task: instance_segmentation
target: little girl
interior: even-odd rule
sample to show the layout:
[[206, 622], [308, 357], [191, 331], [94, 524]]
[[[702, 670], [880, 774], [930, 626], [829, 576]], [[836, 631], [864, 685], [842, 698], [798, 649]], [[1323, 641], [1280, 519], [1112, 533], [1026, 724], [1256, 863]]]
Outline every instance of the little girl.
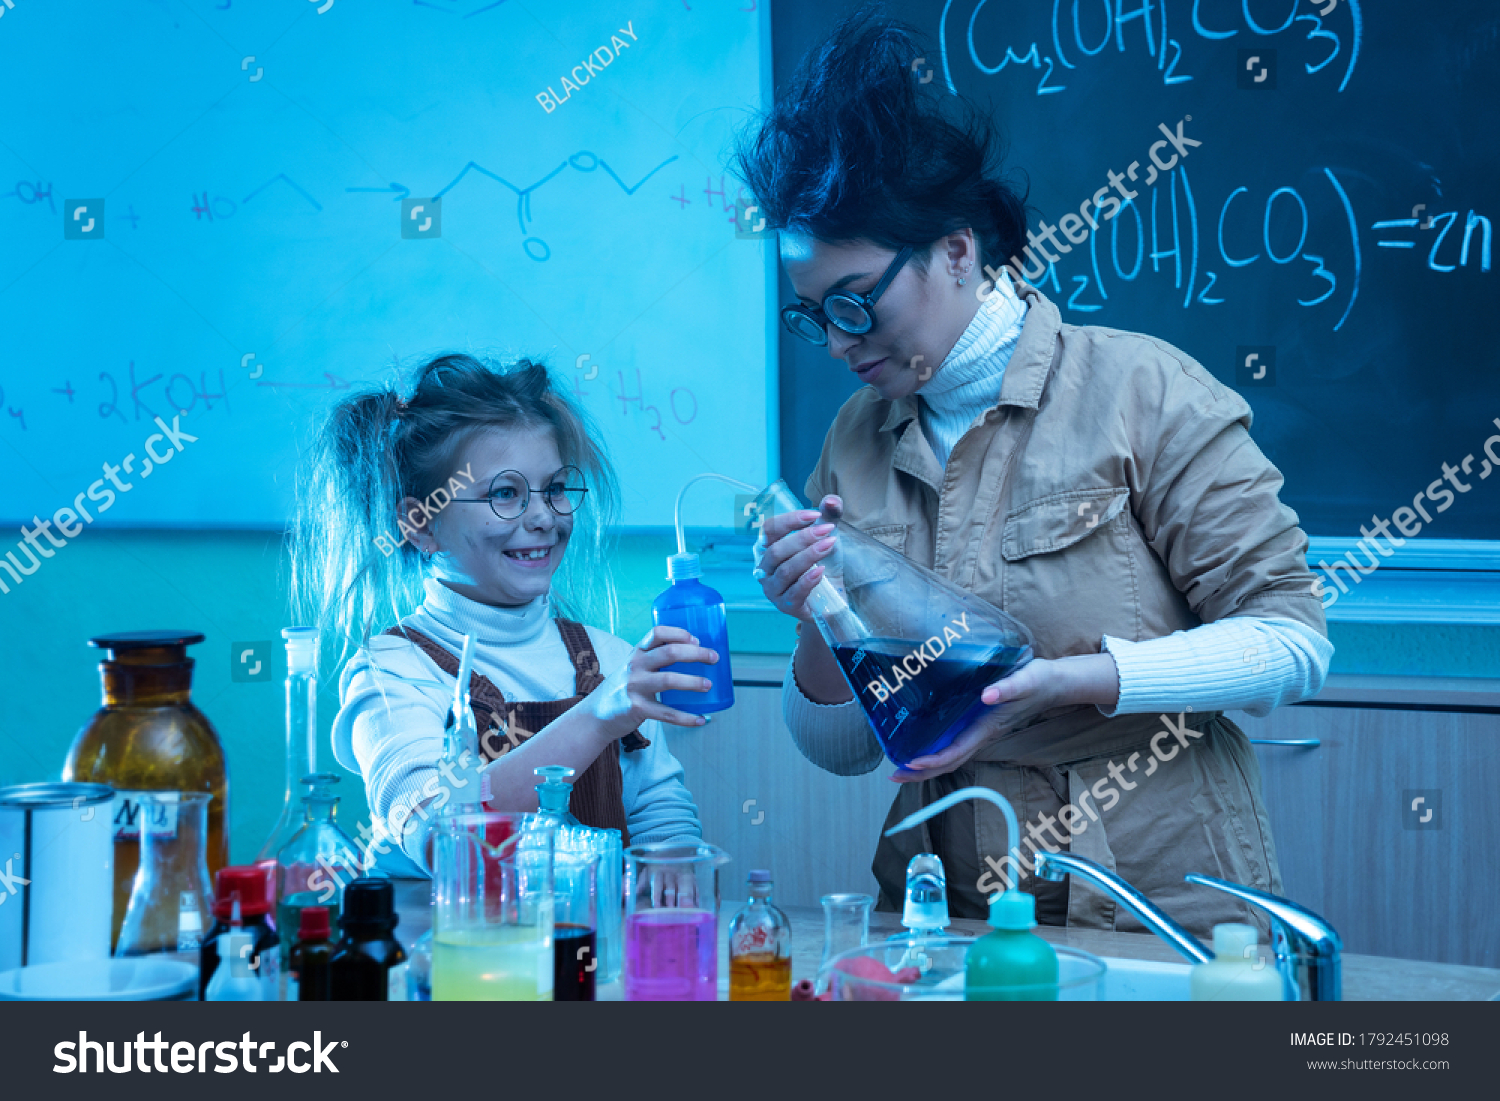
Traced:
[[[299, 609], [357, 650], [343, 669], [333, 737], [336, 758], [364, 777], [371, 811], [421, 868], [428, 806], [438, 796], [444, 731], [465, 633], [476, 640], [470, 688], [492, 809], [519, 812], [537, 808], [535, 767], [560, 764], [576, 769], [571, 810], [584, 825], [621, 830], [626, 844], [702, 836], [697, 812], [659, 723], [697, 727], [705, 720], [658, 703], [656, 693], [667, 689], [707, 691], [708, 679], [661, 669], [676, 662], [716, 662], [719, 656], [678, 628], [656, 628], [636, 647], [577, 621], [600, 604], [613, 611], [601, 540], [618, 506], [614, 474], [583, 412], [553, 385], [545, 367], [523, 359], [502, 371], [466, 355], [449, 353], [422, 366], [407, 401], [388, 389], [351, 396], [335, 407], [311, 455], [294, 540], [293, 594]], [[574, 603], [570, 575], [589, 599]], [[554, 585], [566, 555], [570, 567]]]

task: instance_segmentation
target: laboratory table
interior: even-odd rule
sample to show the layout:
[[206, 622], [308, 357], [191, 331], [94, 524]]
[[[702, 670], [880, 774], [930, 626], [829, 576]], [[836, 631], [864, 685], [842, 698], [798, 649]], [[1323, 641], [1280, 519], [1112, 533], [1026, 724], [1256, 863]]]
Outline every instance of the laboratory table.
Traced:
[[[1482, 1000], [1500, 998], [1500, 970], [1495, 969], [1351, 954], [1343, 955], [1343, 994], [1348, 1001], [1420, 1000]], [[1183, 958], [1155, 935], [1042, 926], [1036, 931], [1049, 942], [1103, 956], [1173, 963], [1184, 963]], [[815, 979], [823, 941], [823, 916], [820, 908], [783, 907], [792, 924], [793, 980]], [[399, 879], [395, 881], [400, 940], [409, 945], [431, 925], [430, 884], [427, 880]], [[743, 902], [725, 899], [720, 906], [719, 962], [721, 978], [728, 975], [726, 925]], [[870, 931], [872, 941], [900, 931], [899, 914], [879, 912], [871, 913]], [[948, 932], [957, 935], [981, 935], [989, 929], [982, 921], [953, 920]], [[600, 987], [600, 1000], [620, 1000], [619, 982]]]

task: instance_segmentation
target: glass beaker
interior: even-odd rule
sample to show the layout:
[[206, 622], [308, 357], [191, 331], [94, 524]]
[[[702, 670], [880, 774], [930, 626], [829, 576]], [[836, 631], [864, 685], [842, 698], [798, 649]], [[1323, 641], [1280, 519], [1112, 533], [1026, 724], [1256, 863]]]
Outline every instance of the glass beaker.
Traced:
[[140, 858], [115, 954], [117, 958], [157, 955], [181, 960], [197, 967], [202, 936], [212, 923], [210, 900], [212, 896], [207, 859], [209, 838], [208, 809], [212, 796], [202, 792], [155, 792], [138, 794]]
[[[358, 846], [335, 823], [339, 798], [331, 790], [339, 781], [337, 774], [325, 773], [303, 777], [301, 783], [310, 789], [302, 798], [304, 809], [303, 825], [277, 855], [276, 884], [276, 924], [280, 936], [279, 973], [284, 979], [290, 976], [290, 954], [296, 943], [303, 907], [314, 905], [328, 907], [331, 928], [337, 929], [345, 886], [365, 874]], [[279, 994], [283, 1001], [296, 996], [283, 980]]]
[[597, 871], [596, 944], [598, 967], [594, 977], [596, 985], [612, 983], [621, 976], [623, 952], [622, 937], [624, 915], [623, 878], [624, 864], [621, 832], [617, 830], [573, 827], [558, 830], [558, 849], [597, 856], [599, 861]]
[[[898, 766], [942, 750], [987, 709], [980, 699], [984, 688], [1026, 664], [1033, 655], [1032, 640], [1025, 626], [979, 596], [961, 589], [864, 533], [830, 508], [819, 519], [836, 525], [834, 549], [823, 562], [826, 571], [807, 598], [808, 608], [886, 755]], [[750, 508], [753, 523], [803, 507], [780, 480], [763, 491]]]
[[527, 815], [484, 811], [443, 814], [433, 826], [435, 896], [431, 975], [433, 1001], [550, 1001], [553, 995], [555, 910], [553, 876], [554, 831], [551, 827], [528, 828]]
[[686, 840], [635, 845], [625, 850], [625, 932], [624, 989], [626, 1001], [666, 1000], [715, 1001], [718, 993], [717, 913], [719, 901], [718, 868], [730, 859], [723, 850], [702, 841]]
[[872, 896], [856, 893], [827, 894], [821, 898], [825, 921], [825, 936], [819, 968], [824, 969], [834, 957], [845, 951], [866, 946], [868, 942], [869, 918], [873, 903]]
[[554, 855], [555, 922], [553, 1001], [596, 1001], [596, 982], [600, 966], [597, 941], [598, 892], [597, 887], [600, 858], [596, 855], [558, 850]]

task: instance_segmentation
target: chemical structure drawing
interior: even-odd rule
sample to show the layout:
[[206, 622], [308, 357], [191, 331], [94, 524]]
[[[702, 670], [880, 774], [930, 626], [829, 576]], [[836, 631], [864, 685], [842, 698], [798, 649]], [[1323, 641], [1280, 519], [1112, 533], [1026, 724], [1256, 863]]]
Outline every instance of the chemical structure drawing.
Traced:
[[[586, 150], [575, 153], [530, 186], [521, 187], [475, 161], [469, 161], [452, 181], [431, 197], [441, 199], [472, 171], [497, 182], [516, 195], [518, 227], [523, 236], [522, 247], [531, 259], [542, 263], [551, 257], [550, 245], [539, 236], [527, 236], [529, 223], [534, 219], [531, 206], [532, 194], [568, 168], [581, 172], [593, 172], [601, 169], [628, 196], [632, 196], [660, 170], [678, 159], [676, 155], [666, 158], [633, 184], [627, 184], [611, 166], [596, 154]], [[402, 184], [394, 182], [384, 187], [348, 187], [345, 192], [363, 192], [389, 194], [398, 202], [411, 193], [411, 189]]]

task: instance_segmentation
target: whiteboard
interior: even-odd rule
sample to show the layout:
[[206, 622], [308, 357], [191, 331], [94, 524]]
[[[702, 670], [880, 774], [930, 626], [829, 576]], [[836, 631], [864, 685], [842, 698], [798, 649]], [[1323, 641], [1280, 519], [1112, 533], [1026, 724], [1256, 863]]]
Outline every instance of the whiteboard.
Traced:
[[[445, 350], [544, 357], [597, 420], [621, 476], [627, 526], [666, 524], [681, 481], [709, 469], [761, 485], [773, 475], [775, 422], [772, 243], [737, 232], [738, 187], [725, 170], [732, 132], [763, 103], [769, 16], [754, 0], [674, 0], [630, 5], [473, 0], [163, 0], [114, 3], [16, 0], [0, 21], [0, 391], [0, 519], [26, 522], [72, 504], [113, 465], [124, 489], [94, 523], [125, 526], [280, 527], [291, 513], [297, 456], [332, 402], [353, 387]], [[730, 507], [702, 501], [693, 514], [705, 521]], [[179, 422], [176, 448], [153, 421]]]

